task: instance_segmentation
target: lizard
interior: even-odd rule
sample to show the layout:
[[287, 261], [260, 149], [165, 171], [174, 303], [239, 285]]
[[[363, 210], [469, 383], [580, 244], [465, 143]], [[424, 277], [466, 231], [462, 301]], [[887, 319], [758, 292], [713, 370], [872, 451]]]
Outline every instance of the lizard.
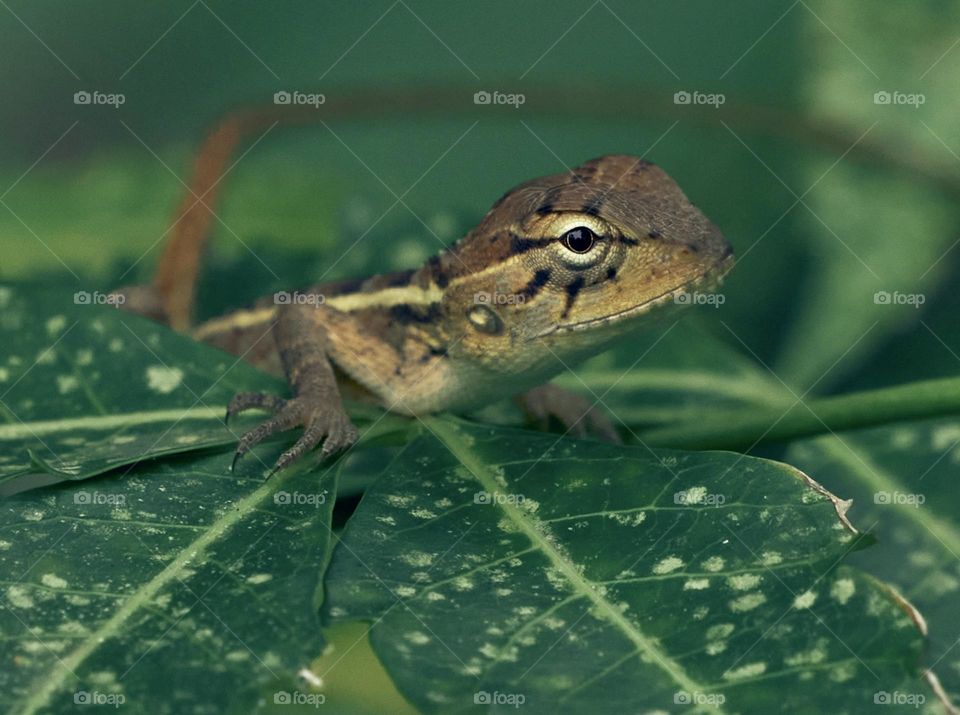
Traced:
[[344, 408], [343, 397], [374, 402], [394, 413], [418, 415], [442, 411], [462, 412], [517, 394], [528, 413], [543, 419], [555, 415], [568, 429], [584, 435], [587, 424], [611, 440], [619, 437], [611, 422], [583, 400], [545, 382], [567, 368], [627, 337], [639, 322], [680, 302], [675, 298], [692, 290], [711, 290], [733, 265], [732, 248], [716, 225], [694, 206], [664, 170], [643, 158], [608, 154], [565, 172], [523, 182], [498, 199], [474, 229], [419, 268], [355, 280], [315, 285], [293, 293], [280, 293], [193, 327], [189, 334], [275, 374], [286, 375], [292, 398], [261, 392], [238, 393], [229, 403], [226, 419], [250, 409], [266, 410], [271, 416], [239, 438], [232, 465], [265, 438], [285, 430], [303, 428], [295, 444], [280, 455], [270, 474], [287, 467], [317, 446], [323, 458], [347, 449], [358, 439], [358, 432]]
[[343, 405], [344, 397], [378, 404], [389, 411], [409, 415], [473, 410], [514, 395], [527, 414], [544, 424], [553, 416], [579, 437], [591, 430], [612, 442], [620, 439], [610, 420], [589, 402], [548, 382], [553, 376], [629, 336], [639, 323], [682, 303], [680, 295], [713, 289], [733, 265], [733, 250], [719, 229], [695, 206], [662, 168], [642, 158], [608, 154], [564, 172], [521, 183], [496, 201], [474, 230], [417, 269], [311, 286], [291, 293], [282, 292], [189, 328], [184, 323], [205, 230], [190, 212], [208, 208], [201, 195], [182, 212], [182, 235], [166, 248], [155, 285], [119, 289], [126, 297], [125, 308], [157, 319], [287, 380], [294, 397], [258, 392], [239, 393], [229, 403], [225, 419], [250, 409], [266, 410], [272, 416], [239, 438], [232, 466], [262, 440], [286, 429], [304, 428], [294, 445], [280, 455], [269, 474], [285, 468], [317, 446], [323, 458], [348, 449], [359, 436]]

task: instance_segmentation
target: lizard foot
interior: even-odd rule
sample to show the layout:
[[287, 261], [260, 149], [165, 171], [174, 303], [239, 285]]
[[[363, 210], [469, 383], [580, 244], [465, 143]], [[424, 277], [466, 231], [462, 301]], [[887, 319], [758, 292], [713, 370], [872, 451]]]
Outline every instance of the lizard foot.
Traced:
[[568, 432], [579, 438], [594, 434], [604, 440], [615, 443], [622, 443], [621, 438], [609, 416], [581, 395], [571, 392], [551, 383], [547, 383], [523, 393], [517, 397], [517, 402], [531, 421], [543, 429], [548, 429], [551, 417], [557, 419]]
[[235, 395], [229, 404], [223, 421], [227, 423], [231, 417], [249, 409], [259, 409], [268, 411], [274, 413], [283, 407], [285, 400], [273, 394], [261, 392], [243, 392]]
[[227, 417], [250, 408], [267, 409], [275, 414], [241, 437], [236, 450], [231, 470], [242, 457], [256, 445], [273, 434], [300, 426], [304, 428], [302, 435], [292, 447], [280, 455], [269, 476], [288, 466], [322, 442], [321, 454], [323, 458], [347, 448], [357, 441], [358, 431], [342, 407], [311, 399], [303, 395], [287, 400], [265, 393], [240, 393], [231, 400]]

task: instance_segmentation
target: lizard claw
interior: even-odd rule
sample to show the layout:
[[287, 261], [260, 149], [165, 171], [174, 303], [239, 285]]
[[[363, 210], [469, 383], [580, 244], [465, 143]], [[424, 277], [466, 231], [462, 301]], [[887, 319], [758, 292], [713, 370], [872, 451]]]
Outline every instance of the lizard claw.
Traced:
[[252, 406], [272, 410], [274, 415], [243, 435], [238, 444], [231, 469], [252, 448], [271, 435], [300, 426], [304, 428], [303, 433], [294, 445], [279, 457], [268, 477], [285, 468], [322, 442], [321, 454], [323, 458], [347, 448], [356, 442], [359, 436], [356, 428], [341, 407], [327, 404], [317, 407], [316, 402], [303, 395], [289, 400], [259, 393], [241, 393], [232, 400], [228, 415]]
[[249, 409], [261, 409], [271, 412], [275, 412], [283, 407], [285, 400], [273, 394], [261, 392], [243, 392], [235, 395], [229, 403], [224, 419], [225, 424], [234, 416]]
[[607, 442], [622, 443], [621, 438], [609, 416], [583, 397], [553, 384], [547, 383], [524, 393], [517, 398], [518, 403], [530, 419], [544, 429], [548, 427], [551, 418], [555, 418], [563, 425], [567, 432], [578, 438], [583, 438], [593, 434]]

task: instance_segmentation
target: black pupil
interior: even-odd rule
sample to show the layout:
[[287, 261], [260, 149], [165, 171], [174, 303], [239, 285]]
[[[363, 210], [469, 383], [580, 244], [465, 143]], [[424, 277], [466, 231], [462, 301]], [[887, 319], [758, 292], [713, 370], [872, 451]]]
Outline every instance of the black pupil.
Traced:
[[567, 232], [564, 237], [564, 244], [571, 250], [577, 253], [587, 253], [593, 246], [596, 238], [593, 232], [589, 228], [583, 227], [578, 227]]

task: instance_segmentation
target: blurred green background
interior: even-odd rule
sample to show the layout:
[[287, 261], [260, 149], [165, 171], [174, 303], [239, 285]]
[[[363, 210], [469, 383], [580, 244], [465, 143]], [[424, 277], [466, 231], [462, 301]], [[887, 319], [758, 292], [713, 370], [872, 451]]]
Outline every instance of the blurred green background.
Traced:
[[[120, 273], [146, 280], [201, 137], [228, 109], [269, 100], [278, 89], [322, 92], [333, 100], [358, 89], [462, 87], [462, 101], [447, 101], [447, 113], [393, 117], [387, 101], [379, 119], [337, 120], [326, 129], [277, 130], [251, 148], [227, 175], [216, 244], [217, 257], [251, 259], [251, 289], [316, 275], [382, 215], [360, 244], [336, 264], [331, 275], [357, 274], [378, 264], [408, 265], [454, 239], [512, 184], [609, 152], [644, 154], [663, 166], [726, 232], [741, 259], [727, 291], [724, 319], [764, 361], [777, 362], [786, 381], [808, 387], [850, 348], [850, 331], [914, 321], [919, 312], [874, 305], [874, 291], [932, 291], [955, 269], [953, 205], [957, 196], [901, 167], [859, 161], [866, 144], [929, 166], [932, 174], [957, 173], [959, 144], [955, 122], [959, 7], [952, 3], [762, 2], [534, 2], [452, 6], [441, 2], [358, 3], [287, 2], [273, 7], [201, 1], [136, 7], [122, 2], [4, 4], [0, 36], [5, 51], [0, 128], [3, 245], [2, 278], [19, 278], [42, 271], [69, 281], [107, 284]], [[820, 384], [828, 386], [883, 345], [885, 330], [870, 330]], [[530, 93], [528, 103], [507, 112], [471, 103], [476, 89]], [[723, 92], [726, 101], [719, 111], [672, 104], [675, 91]], [[123, 93], [122, 107], [76, 106], [72, 95], [79, 90]], [[924, 94], [922, 107], [875, 105], [872, 95], [878, 90]], [[788, 135], [787, 121], [836, 130], [832, 142]], [[312, 266], [285, 267], [276, 244], [310, 251]], [[547, 106], [535, 100], [545, 86], [556, 90]], [[902, 364], [900, 375], [915, 369], [911, 360], [885, 352]], [[390, 206], [419, 179], [400, 205]], [[237, 287], [238, 303], [251, 297]]]
[[[273, 131], [242, 152], [227, 176], [201, 308], [207, 314], [298, 283], [413, 265], [463, 234], [501, 194], [515, 184], [610, 152], [643, 155], [664, 167], [728, 236], [739, 258], [720, 309], [701, 309], [700, 319], [738, 349], [754, 356], [796, 390], [836, 391], [956, 373], [960, 356], [956, 284], [960, 263], [956, 209], [960, 188], [960, 95], [960, 4], [937, 0], [909, 3], [754, 0], [628, 2], [624, 0], [461, 3], [428, 0], [346, 3], [293, 1], [273, 4], [188, 0], [151, 4], [107, 0], [65, 4], [43, 0], [0, 1], [0, 97], [0, 280], [53, 282], [91, 291], [149, 278], [201, 138], [229, 109], [270, 101], [276, 91], [322, 92], [332, 101], [347, 101], [354, 91], [423, 92], [437, 87], [437, 101], [401, 116], [386, 98], [379, 116]], [[517, 109], [474, 105], [477, 90], [525, 93], [527, 101]], [[674, 104], [676, 91], [723, 93], [719, 109]], [[74, 105], [75, 91], [123, 93], [121, 107]], [[923, 306], [883, 304], [874, 299], [877, 291], [923, 296]], [[876, 92], [922, 95], [922, 104], [877, 104]], [[379, 690], [350, 683], [376, 702]]]

